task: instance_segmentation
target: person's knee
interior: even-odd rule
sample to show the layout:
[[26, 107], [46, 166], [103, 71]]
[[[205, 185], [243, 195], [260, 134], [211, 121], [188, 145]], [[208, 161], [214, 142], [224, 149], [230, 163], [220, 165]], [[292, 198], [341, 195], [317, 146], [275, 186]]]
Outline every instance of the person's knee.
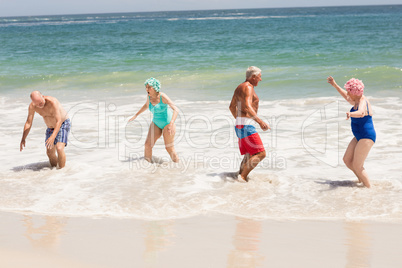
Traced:
[[363, 164], [359, 162], [353, 162], [353, 165], [352, 166], [355, 172], [361, 172], [359, 171], [363, 170]]
[[344, 157], [343, 156], [343, 161], [345, 165], [349, 168], [353, 168], [353, 161], [351, 161], [351, 159]]
[[50, 157], [54, 155], [55, 155], [55, 150], [51, 149], [47, 149], [46, 152], [48, 157]]
[[166, 142], [165, 145], [166, 150], [174, 150], [174, 143], [172, 142]]
[[56, 146], [56, 150], [58, 154], [64, 153], [65, 144], [63, 143], [57, 143]]
[[266, 156], [266, 151], [265, 150], [259, 153], [260, 157], [261, 160], [265, 158]]
[[175, 152], [174, 146], [165, 146], [166, 151], [170, 154], [170, 153]]

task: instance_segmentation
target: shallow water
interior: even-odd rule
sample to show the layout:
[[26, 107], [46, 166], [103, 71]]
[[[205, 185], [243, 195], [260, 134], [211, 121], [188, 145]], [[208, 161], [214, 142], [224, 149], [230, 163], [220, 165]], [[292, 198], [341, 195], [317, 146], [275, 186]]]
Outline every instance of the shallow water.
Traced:
[[[401, 112], [402, 52], [400, 31], [402, 6], [203, 11], [0, 18], [0, 147], [0, 210], [51, 215], [153, 219], [183, 218], [201, 214], [218, 213], [261, 219], [363, 219], [393, 221], [402, 221], [402, 209], [400, 164], [402, 140]], [[233, 90], [243, 81], [246, 68], [252, 64], [261, 67], [263, 80], [256, 89], [261, 101], [259, 115], [271, 125], [272, 131], [264, 132], [257, 127], [267, 151], [267, 157], [250, 175], [250, 183], [240, 184], [234, 179], [241, 160], [234, 131], [234, 121], [228, 109]], [[345, 112], [351, 108], [326, 81], [328, 75], [333, 75], [341, 86], [352, 76], [364, 80], [366, 93], [373, 107], [377, 141], [366, 161], [366, 168], [373, 186], [370, 190], [357, 186], [355, 176], [342, 164], [342, 156], [351, 138], [350, 121], [345, 121]], [[44, 148], [45, 124], [37, 114], [24, 151], [19, 153], [19, 145], [29, 103], [29, 92], [37, 89], [60, 100], [73, 122], [67, 149], [67, 167], [61, 170], [50, 169]], [[154, 148], [155, 164], [150, 164], [143, 159], [143, 149], [151, 118], [148, 110], [129, 125], [128, 120], [147, 100], [142, 82], [151, 76], [161, 79], [163, 91], [172, 99], [180, 110], [175, 145], [181, 161], [176, 165], [170, 160], [161, 138]]]
[[161, 138], [153, 149], [155, 161], [152, 165], [143, 159], [143, 147], [150, 121], [148, 110], [132, 123], [127, 123], [129, 117], [142, 105], [123, 98], [97, 102], [86, 101], [65, 103], [73, 122], [69, 143], [66, 149], [68, 161], [66, 168], [59, 170], [49, 168], [44, 146], [44, 127], [41, 118], [37, 118], [27, 140], [27, 146], [23, 152], [19, 152], [18, 147], [25, 116], [27, 103], [14, 104], [3, 98], [1, 113], [4, 119], [0, 124], [2, 131], [2, 147], [7, 148], [2, 160], [0, 184], [0, 210], [55, 215], [152, 219], [181, 218], [214, 212], [258, 219], [363, 219], [393, 221], [402, 221], [402, 179], [400, 175], [399, 163], [402, 141], [397, 138], [402, 132], [400, 122], [402, 115], [401, 110], [395, 110], [393, 118], [388, 118], [389, 107], [399, 106], [400, 98], [370, 98], [375, 111], [374, 121], [378, 139], [366, 162], [366, 168], [373, 185], [372, 190], [357, 186], [355, 176], [342, 164], [342, 155], [351, 137], [350, 122], [345, 120], [344, 112], [348, 110], [348, 104], [338, 98], [330, 97], [261, 102], [260, 115], [271, 124], [272, 130], [268, 132], [259, 132], [268, 151], [266, 159], [250, 174], [250, 182], [245, 184], [235, 181], [236, 173], [241, 160], [233, 128], [234, 123], [227, 108], [230, 101], [176, 101], [181, 112], [177, 122], [176, 146], [181, 162], [177, 165], [170, 160]]

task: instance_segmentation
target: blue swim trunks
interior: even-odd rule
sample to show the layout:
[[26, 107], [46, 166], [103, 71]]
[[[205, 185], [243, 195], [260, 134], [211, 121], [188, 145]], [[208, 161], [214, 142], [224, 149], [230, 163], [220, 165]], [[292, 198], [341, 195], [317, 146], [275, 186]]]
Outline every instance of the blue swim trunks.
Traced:
[[[71, 126], [71, 123], [69, 118], [63, 122], [57, 135], [54, 141], [54, 145], [56, 145], [58, 141], [59, 142], [65, 143], [65, 146], [67, 146], [68, 136]], [[47, 128], [46, 133], [46, 137], [45, 142], [53, 133], [54, 129]]]

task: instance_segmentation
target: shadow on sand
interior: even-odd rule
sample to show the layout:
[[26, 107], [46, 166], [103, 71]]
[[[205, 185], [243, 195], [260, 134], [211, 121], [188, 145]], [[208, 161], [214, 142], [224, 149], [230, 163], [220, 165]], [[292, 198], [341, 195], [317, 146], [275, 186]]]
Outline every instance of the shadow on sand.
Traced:
[[40, 162], [28, 164], [26, 165], [13, 167], [12, 170], [15, 172], [20, 172], [26, 170], [39, 171], [43, 169], [52, 168], [49, 162], [47, 161], [43, 161], [45, 162]]
[[345, 180], [337, 181], [327, 180], [323, 180], [321, 181], [315, 181], [315, 183], [329, 186], [329, 189], [324, 191], [334, 190], [341, 187], [347, 188], [362, 187], [364, 187], [356, 181]]
[[211, 173], [207, 174], [207, 176], [216, 177], [214, 176], [219, 176], [223, 181], [228, 182], [232, 182], [237, 181], [237, 178], [239, 173], [237, 172], [224, 172], [220, 173]]

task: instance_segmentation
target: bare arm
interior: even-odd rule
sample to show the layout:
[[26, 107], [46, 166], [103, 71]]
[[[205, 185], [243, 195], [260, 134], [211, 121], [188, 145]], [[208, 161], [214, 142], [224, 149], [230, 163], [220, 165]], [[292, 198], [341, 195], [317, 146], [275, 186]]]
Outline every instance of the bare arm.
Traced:
[[252, 119], [256, 121], [264, 131], [265, 131], [271, 128], [270, 127], [258, 117], [256, 112], [253, 108], [252, 106], [253, 94], [253, 90], [251, 86], [247, 86], [244, 93], [245, 93], [245, 104], [243, 108], [243, 111], [250, 115]]
[[235, 94], [234, 94], [232, 98], [232, 100], [230, 104], [229, 109], [235, 119], [237, 116], [237, 108]]
[[32, 104], [30, 104], [28, 110], [28, 116], [25, 124], [24, 127], [22, 138], [20, 144], [20, 151], [22, 151], [25, 146], [25, 142], [26, 138], [28, 135], [32, 126], [32, 124], [35, 112], [33, 107]]
[[333, 86], [339, 93], [343, 98], [351, 104], [354, 105], [354, 102], [351, 101], [347, 94], [347, 91], [342, 88], [336, 83], [334, 78], [330, 76], [330, 77], [327, 78], [327, 82]]
[[347, 120], [350, 117], [357, 118], [361, 118], [365, 116], [365, 103], [366, 101], [364, 97], [362, 97], [361, 99], [360, 97], [359, 107], [357, 111], [353, 112], [348, 112], [347, 115]]
[[148, 96], [146, 102], [140, 109], [133, 117], [129, 119], [129, 123], [130, 122], [136, 119], [136, 117], [145, 111], [149, 105], [149, 101]]
[[172, 118], [170, 123], [174, 123], [178, 115], [178, 109], [175, 105], [167, 95], [163, 93], [161, 93], [162, 95], [162, 99], [163, 103], [165, 103], [169, 105], [173, 111], [173, 113]]
[[172, 119], [167, 127], [167, 129], [170, 135], [173, 135], [175, 132], [175, 128], [174, 124], [176, 119], [178, 115], [178, 110], [176, 106], [175, 105], [166, 94], [162, 94], [162, 101], [170, 106], [173, 111]]

